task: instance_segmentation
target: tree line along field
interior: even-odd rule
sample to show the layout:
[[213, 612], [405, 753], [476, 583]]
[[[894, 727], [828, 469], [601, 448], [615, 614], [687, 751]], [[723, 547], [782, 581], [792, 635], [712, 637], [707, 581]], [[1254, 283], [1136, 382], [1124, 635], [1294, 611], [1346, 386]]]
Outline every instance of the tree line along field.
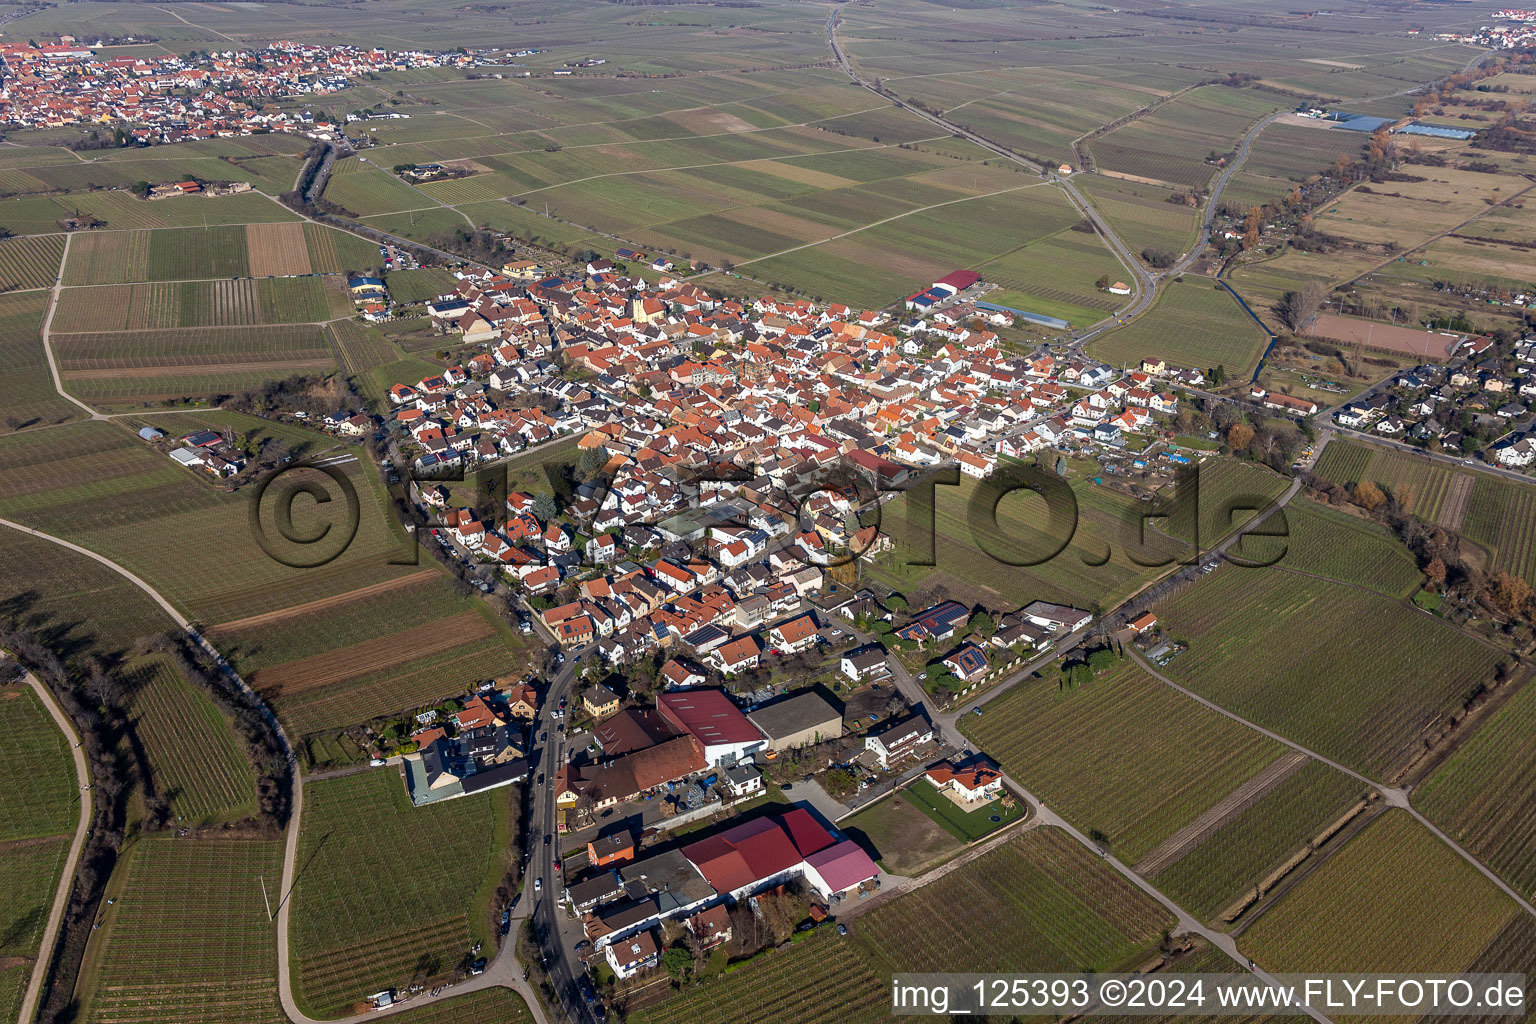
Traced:
[[80, 1020], [92, 1024], [281, 1024], [287, 1019], [278, 1004], [276, 924], [268, 919], [261, 887], [263, 878], [274, 906], [280, 897], [282, 845], [281, 839], [152, 836], [131, 843], [108, 886], [117, 903], [102, 908], [100, 929], [93, 934], [76, 988]]
[[0, 415], [0, 434], [38, 423], [58, 423], [78, 417], [79, 410], [60, 396], [54, 388], [42, 344], [40, 331], [47, 300], [45, 291], [0, 295], [0, 402], [5, 410]]
[[1226, 290], [1203, 279], [1192, 279], [1170, 285], [1146, 314], [1090, 343], [1093, 356], [1113, 365], [1137, 366], [1143, 358], [1159, 357], [1176, 366], [1205, 370], [1223, 365], [1232, 379], [1252, 372], [1268, 343], [1267, 335]]
[[1377, 484], [1419, 518], [1460, 534], [1488, 551], [1488, 572], [1506, 572], [1536, 583], [1536, 488], [1521, 482], [1451, 466], [1442, 461], [1389, 449], [1345, 441], [1335, 441], [1326, 448], [1314, 471], [1318, 477], [1347, 487], [1366, 480]]
[[278, 325], [266, 327], [210, 327], [124, 333], [104, 332], [54, 335], [52, 342], [62, 381], [70, 393], [86, 401], [106, 405], [150, 404], [183, 399], [202, 401], [210, 395], [233, 392], [298, 373], [324, 373], [337, 366], [323, 328], [310, 325]]
[[1414, 789], [1414, 805], [1527, 898], [1536, 892], [1536, 858], [1533, 854], [1532, 817], [1529, 810], [1536, 797], [1536, 766], [1530, 756], [1529, 743], [1536, 720], [1536, 690], [1527, 683], [1424, 782]]
[[64, 251], [64, 237], [60, 235], [46, 235], [37, 237], [17, 237], [0, 240], [0, 292], [15, 290], [50, 288], [58, 274]]
[[986, 706], [984, 716], [964, 718], [961, 730], [981, 749], [999, 760], [1008, 774], [1084, 830], [1096, 830], [1119, 857], [1133, 863], [1285, 753], [1283, 746], [1201, 705], [1149, 676], [1132, 661], [1124, 661], [1082, 686], [1063, 689], [1054, 678], [1027, 680]]
[[1273, 972], [1455, 972], [1467, 969], [1521, 910], [1476, 869], [1401, 809], [1391, 808], [1337, 850], [1241, 934], [1239, 948]]
[[242, 278], [224, 280], [171, 282], [67, 288], [61, 296], [51, 330], [62, 334], [103, 331], [138, 331], [196, 327], [313, 323], [331, 319], [320, 277], [260, 279]]
[[1202, 920], [1212, 920], [1230, 908], [1351, 809], [1366, 791], [1364, 784], [1320, 762], [1310, 760], [1234, 816], [1224, 821], [1171, 863], [1148, 876], [1156, 886]]
[[80, 794], [66, 738], [29, 685], [0, 686], [0, 723], [18, 769], [0, 790], [0, 882], [8, 896], [0, 913], [0, 1007], [14, 1017], [39, 950], [42, 933], [77, 822]]
[[1408, 603], [1367, 590], [1274, 567], [1250, 568], [1228, 565], [1190, 585], [1155, 610], [1170, 635], [1190, 646], [1162, 671], [1225, 708], [1378, 779], [1404, 766], [1425, 730], [1457, 708], [1492, 677], [1500, 653]]
[[513, 787], [412, 808], [398, 772], [386, 770], [312, 782], [305, 789], [305, 811], [300, 823], [298, 862], [306, 866], [295, 881], [290, 929], [295, 969], [295, 996], [306, 1013], [322, 1017], [338, 1015], [373, 992], [452, 972], [475, 941], [489, 939], [485, 909], [512, 856], [510, 807], [518, 792]]
[[[931, 553], [928, 548], [929, 525], [909, 494], [883, 507], [880, 529], [897, 543], [893, 551], [871, 566], [871, 571], [898, 589], [907, 590], [928, 585], [931, 578], [951, 579], [975, 589], [989, 606], [1014, 608], [1039, 598], [1083, 607], [1114, 602], [1163, 570], [1132, 563], [1126, 551], [1134, 541], [1134, 514], [1143, 508], [1135, 499], [1092, 485], [1088, 466], [1077, 465], [1070, 481], [1078, 510], [1077, 523], [1052, 525], [1044, 498], [1025, 491], [1013, 492], [996, 505], [996, 526], [985, 517], [995, 492], [963, 474], [957, 486], [935, 486]], [[1183, 545], [1152, 532], [1139, 556], [1146, 560], [1174, 560]], [[1042, 561], [1069, 528], [1072, 542], [1057, 555]], [[1041, 562], [1036, 565], [1014, 566], [998, 559]], [[908, 564], [931, 560], [932, 566]], [[1106, 551], [1111, 559], [1100, 564]], [[982, 517], [974, 526], [972, 515]]]
[[138, 740], [143, 745], [153, 770], [151, 782], [156, 793], [168, 799], [178, 826], [202, 826], [254, 816], [258, 807], [253, 771], [229, 723], [212, 701], [185, 679], [167, 657], [157, 654], [132, 665], [130, 681], [130, 713]]

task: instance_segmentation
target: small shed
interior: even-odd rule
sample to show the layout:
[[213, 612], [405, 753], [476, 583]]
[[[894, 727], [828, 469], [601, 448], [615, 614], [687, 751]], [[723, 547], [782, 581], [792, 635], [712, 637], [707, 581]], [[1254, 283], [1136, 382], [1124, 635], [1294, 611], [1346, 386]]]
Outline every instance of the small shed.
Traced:
[[138, 431], [138, 436], [142, 439], [148, 442], [153, 442], [158, 441], [165, 436], [163, 432], [155, 428], [146, 426], [142, 428]]

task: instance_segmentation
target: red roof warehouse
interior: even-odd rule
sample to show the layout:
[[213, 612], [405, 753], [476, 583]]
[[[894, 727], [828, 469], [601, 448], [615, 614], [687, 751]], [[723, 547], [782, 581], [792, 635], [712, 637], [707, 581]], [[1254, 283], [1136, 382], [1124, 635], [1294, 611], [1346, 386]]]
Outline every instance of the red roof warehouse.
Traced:
[[730, 893], [757, 885], [795, 869], [810, 855], [834, 844], [831, 835], [803, 808], [794, 808], [780, 817], [755, 819], [683, 848], [682, 852], [717, 892]]

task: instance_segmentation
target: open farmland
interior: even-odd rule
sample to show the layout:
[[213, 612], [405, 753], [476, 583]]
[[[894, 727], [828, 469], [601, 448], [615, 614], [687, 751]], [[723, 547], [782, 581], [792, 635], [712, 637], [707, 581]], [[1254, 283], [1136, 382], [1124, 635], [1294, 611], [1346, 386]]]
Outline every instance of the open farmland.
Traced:
[[[1420, 735], [1457, 708], [1491, 677], [1500, 655], [1446, 623], [1399, 600], [1347, 585], [1275, 568], [1254, 569], [1226, 566], [1190, 585], [1156, 610], [1166, 630], [1191, 648], [1170, 662], [1164, 673], [1220, 705], [1373, 777], [1389, 777], [1415, 753]], [[1306, 644], [1293, 640], [1304, 629]]]
[[1084, 686], [1063, 689], [1054, 678], [1028, 680], [987, 705], [983, 717], [963, 719], [963, 732], [981, 749], [1000, 761], [1009, 775], [1085, 831], [1096, 830], [1120, 857], [1135, 861], [1283, 754], [1283, 747], [1154, 680], [1132, 662], [1125, 661]]
[[[896, 540], [896, 548], [871, 566], [873, 573], [900, 589], [912, 591], [929, 585], [933, 576], [957, 581], [976, 590], [975, 600], [996, 608], [1014, 608], [1037, 598], [1085, 607], [1125, 596], [1163, 570], [1136, 565], [1125, 553], [1135, 538], [1134, 515], [1142, 509], [1141, 502], [1092, 484], [1085, 465], [1075, 466], [1072, 481], [1079, 517], [1070, 544], [1057, 555], [1032, 566], [1011, 566], [993, 555], [1017, 561], [1040, 561], [1059, 543], [1065, 528], [1051, 525], [1044, 498], [1025, 491], [1013, 492], [996, 505], [996, 527], [984, 520], [973, 527], [970, 516], [986, 512], [988, 490], [976, 479], [962, 475], [958, 486], [936, 486], [932, 557], [926, 546], [929, 527], [909, 495], [884, 506], [880, 530]], [[1176, 558], [1181, 548], [1176, 542], [1149, 533], [1147, 549], [1139, 554], [1144, 561]], [[1056, 539], [1047, 545], [1041, 536]]]
[[791, 1020], [812, 1024], [868, 1024], [889, 1019], [890, 997], [883, 982], [875, 975], [852, 941], [834, 936], [829, 925], [816, 937], [758, 955], [733, 973], [709, 979], [665, 1001], [629, 1015], [634, 1024], [731, 1024], [742, 1021]]
[[1433, 775], [1414, 790], [1415, 805], [1516, 889], [1529, 897], [1536, 892], [1536, 858], [1533, 854], [1533, 819], [1530, 808], [1536, 801], [1536, 765], [1530, 756], [1530, 738], [1536, 725], [1536, 689], [1528, 684], [1462, 745]]
[[304, 223], [303, 228], [309, 259], [313, 272], [324, 274], [337, 274], [374, 268], [381, 262], [376, 244], [351, 233], [313, 223]]
[[267, 919], [260, 880], [275, 900], [280, 885], [282, 842], [268, 839], [152, 837], [133, 843], [111, 884], [118, 903], [104, 910], [102, 928], [94, 934], [77, 992], [82, 1004], [80, 1019], [95, 1024], [280, 1024], [286, 1020], [277, 999], [276, 926]]
[[1179, 857], [1150, 876], [1154, 884], [1200, 918], [1209, 920], [1221, 914], [1343, 815], [1364, 795], [1364, 785], [1320, 762], [1309, 761], [1233, 816], [1222, 821]]
[[1091, 355], [1114, 365], [1137, 366], [1144, 357], [1159, 357], [1176, 366], [1207, 370], [1218, 365], [1225, 366], [1230, 379], [1252, 373], [1268, 342], [1267, 335], [1226, 290], [1203, 279], [1192, 279], [1170, 285], [1146, 314], [1090, 343]]
[[38, 237], [19, 237], [0, 240], [0, 292], [50, 287], [59, 273], [64, 251], [64, 237], [60, 235], [47, 235]]
[[305, 325], [263, 327], [216, 327], [124, 333], [106, 332], [54, 335], [53, 344], [62, 379], [70, 392], [85, 400], [103, 404], [149, 403], [185, 397], [201, 400], [212, 394], [239, 390], [300, 373], [328, 372], [335, 365], [322, 328]]
[[330, 318], [319, 277], [170, 282], [71, 288], [62, 294], [52, 327], [54, 332], [137, 331], [173, 328], [308, 323]]
[[1104, 247], [1095, 234], [1069, 230], [1028, 245], [975, 268], [985, 280], [1000, 287], [987, 295], [986, 301], [1067, 320], [1077, 326], [1085, 326], [1105, 317], [1116, 308], [1119, 298], [1097, 290], [1096, 282], [1103, 275], [1114, 281], [1130, 278], [1128, 272]]
[[1393, 597], [1409, 596], [1423, 578], [1411, 553], [1384, 528], [1321, 504], [1301, 499], [1288, 504], [1284, 511], [1289, 536], [1285, 556], [1278, 564], [1286, 568], [1327, 576], [1332, 579], [1368, 587]]
[[1164, 186], [1088, 174], [1075, 180], [1078, 186], [1135, 254], [1147, 248], [1163, 249], [1173, 253], [1184, 253], [1195, 241], [1198, 222], [1198, 209], [1169, 201], [1175, 191]]
[[156, 793], [168, 799], [178, 824], [205, 825], [254, 815], [258, 804], [253, 770], [230, 724], [210, 699], [184, 678], [165, 656], [154, 656], [135, 665], [132, 672], [130, 712], [138, 742], [142, 743], [153, 769], [152, 783]]
[[1207, 153], [1227, 153], [1254, 122], [1281, 106], [1279, 99], [1271, 94], [1217, 85], [1199, 88], [1177, 97], [1141, 118], [1089, 142], [1097, 169], [1128, 175], [1136, 179], [1201, 189], [1216, 174], [1217, 166], [1206, 161]]
[[277, 223], [279, 224], [251, 225], [245, 229], [246, 259], [250, 275], [255, 277], [301, 275], [307, 275], [313, 271], [305, 236], [306, 225], [295, 223]]
[[386, 273], [385, 280], [391, 296], [397, 302], [410, 304], [425, 301], [454, 290], [458, 283], [449, 271], [432, 269], [394, 271]]
[[1239, 940], [1240, 948], [1274, 972], [1369, 972], [1464, 971], [1520, 910], [1479, 872], [1400, 809], [1389, 809], [1256, 920]]
[[915, 876], [960, 852], [964, 845], [902, 792], [898, 792], [843, 820], [838, 824], [842, 831], [860, 843], [888, 871], [896, 875]]
[[77, 232], [69, 237], [68, 255], [64, 265], [63, 284], [68, 286], [105, 285], [149, 281], [149, 251], [152, 232], [147, 230]]
[[47, 296], [42, 292], [0, 296], [0, 400], [5, 410], [0, 416], [0, 431], [9, 431], [40, 423], [55, 423], [76, 418], [80, 411], [57, 394], [45, 358], [40, 332]]
[[[1067, 972], [1109, 970], [1133, 964], [1155, 946], [1159, 935], [1173, 920], [1163, 908], [1101, 863], [1098, 857], [1060, 830], [1043, 825], [1024, 833], [921, 888], [868, 912], [852, 928], [858, 944], [882, 978], [895, 971], [943, 971], [963, 963], [978, 971], [1008, 971], [1028, 963], [1033, 970]], [[956, 906], [969, 908], [962, 916], [947, 911]]]
[[27, 766], [25, 771], [14, 772], [0, 791], [0, 882], [8, 896], [0, 912], [0, 962], [13, 969], [0, 970], [0, 1006], [14, 1013], [32, 966], [37, 958], [44, 925], [76, 825], [80, 795], [66, 738], [29, 685], [0, 686], [0, 724], [16, 764]]
[[[306, 865], [294, 884], [291, 935], [296, 971], [296, 995], [308, 1013], [332, 1017], [374, 991], [443, 975], [453, 970], [475, 940], [487, 940], [486, 908], [511, 856], [509, 804], [517, 798], [516, 787], [412, 808], [397, 771], [387, 770], [309, 783], [299, 841], [299, 863]], [[430, 842], [407, 841], [406, 835], [431, 836]], [[348, 921], [349, 930], [338, 934], [337, 921]], [[398, 842], [379, 842], [379, 836], [403, 837]], [[388, 944], [376, 940], [387, 933]]]
[[338, 361], [348, 375], [358, 377], [360, 382], [366, 382], [365, 371], [396, 361], [402, 357], [400, 350], [385, 338], [377, 328], [359, 321], [349, 319], [330, 322], [326, 329]]
[[150, 232], [148, 262], [149, 280], [166, 281], [243, 277], [251, 275], [247, 252], [246, 230], [243, 225]]

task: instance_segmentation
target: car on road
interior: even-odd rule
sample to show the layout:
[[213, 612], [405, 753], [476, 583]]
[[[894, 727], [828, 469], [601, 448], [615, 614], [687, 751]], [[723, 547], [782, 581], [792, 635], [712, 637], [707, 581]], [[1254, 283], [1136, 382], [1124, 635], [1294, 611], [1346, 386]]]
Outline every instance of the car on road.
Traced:
[[553, 869], [556, 874], [561, 873], [561, 863], [558, 859], [553, 862]]
[[558, 652], [556, 656], [556, 660], [557, 664], [564, 664], [566, 659], [564, 652]]
[[541, 892], [542, 890], [542, 879], [536, 877], [534, 883], [534, 888], [536, 893]]
[[544, 845], [547, 846], [551, 845], [552, 841], [552, 836], [547, 834], [544, 837]]
[[983, 710], [980, 706], [976, 706], [978, 707], [974, 708], [972, 714], [976, 716], [980, 716], [983, 714]]
[[503, 936], [507, 935], [510, 929], [511, 919], [511, 909], [510, 906], [503, 911], [500, 923], [500, 931]]

